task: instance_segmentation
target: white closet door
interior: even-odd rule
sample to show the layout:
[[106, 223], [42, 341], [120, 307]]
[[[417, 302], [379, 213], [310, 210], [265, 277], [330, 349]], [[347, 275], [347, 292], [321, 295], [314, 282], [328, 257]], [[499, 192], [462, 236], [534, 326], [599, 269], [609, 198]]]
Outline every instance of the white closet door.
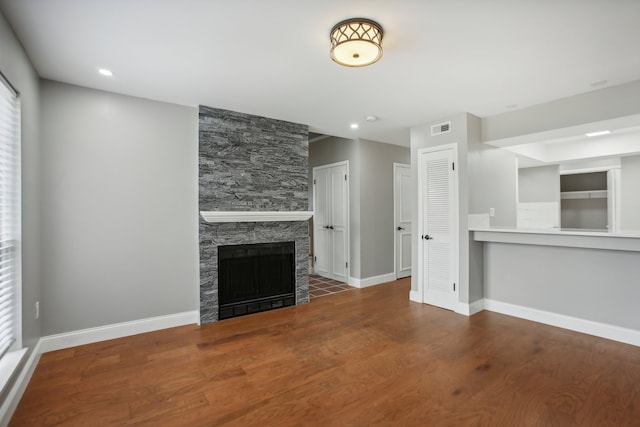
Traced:
[[347, 283], [348, 279], [348, 175], [348, 167], [346, 163], [317, 167], [313, 169], [314, 183], [314, 272], [319, 275]]
[[457, 266], [457, 201], [455, 197], [454, 149], [421, 153], [421, 174], [422, 232], [421, 236], [423, 272], [423, 302], [454, 310], [457, 304], [456, 270]]

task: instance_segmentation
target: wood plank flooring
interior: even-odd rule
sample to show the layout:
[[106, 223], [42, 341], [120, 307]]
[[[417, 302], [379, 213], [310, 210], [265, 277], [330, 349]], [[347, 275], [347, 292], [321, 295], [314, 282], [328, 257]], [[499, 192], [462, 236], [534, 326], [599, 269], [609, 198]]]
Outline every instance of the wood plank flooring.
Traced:
[[204, 326], [186, 326], [47, 353], [43, 355], [10, 426], [373, 426], [640, 426], [640, 348], [485, 311], [470, 318], [408, 300], [409, 279], [402, 280], [314, 299], [309, 304], [236, 318]]

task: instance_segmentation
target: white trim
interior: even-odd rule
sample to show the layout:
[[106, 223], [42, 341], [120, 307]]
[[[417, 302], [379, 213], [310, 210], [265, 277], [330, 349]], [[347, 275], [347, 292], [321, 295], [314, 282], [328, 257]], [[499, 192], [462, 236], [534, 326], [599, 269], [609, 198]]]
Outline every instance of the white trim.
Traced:
[[23, 348], [18, 350], [9, 351], [0, 358], [0, 397], [5, 390], [5, 389], [11, 382], [11, 380], [17, 370], [28, 349], [29, 348]]
[[609, 166], [590, 167], [586, 168], [582, 168], [567, 170], [563, 170], [559, 171], [559, 175], [568, 175], [585, 173], [600, 172], [607, 172], [615, 169], [620, 170], [622, 166], [618, 165], [607, 165]]
[[484, 299], [484, 307], [486, 310], [508, 315], [533, 321], [575, 331], [621, 342], [637, 346], [640, 346], [640, 331], [574, 317], [517, 305], [502, 302], [488, 299]]
[[199, 323], [199, 311], [188, 311], [190, 312], [177, 313], [169, 315], [148, 318], [91, 328], [75, 331], [47, 336], [42, 338], [42, 353], [87, 344], [159, 330], [173, 327]]
[[416, 290], [411, 290], [409, 296], [410, 301], [416, 302], [419, 303], [423, 303], [420, 293]]
[[30, 355], [11, 388], [6, 395], [5, 398], [0, 407], [0, 426], [7, 426], [11, 419], [34, 372], [42, 353], [41, 347], [42, 339], [39, 339]]
[[200, 214], [205, 221], [209, 223], [242, 222], [263, 222], [286, 221], [304, 221], [310, 219], [314, 212], [308, 211], [241, 211], [201, 211]]
[[360, 279], [349, 277], [349, 285], [359, 288], [363, 288], [394, 281], [396, 280], [394, 272], [386, 274]]
[[459, 302], [456, 308], [455, 312], [462, 315], [471, 316], [479, 312], [484, 310], [484, 300], [482, 299], [469, 304]]

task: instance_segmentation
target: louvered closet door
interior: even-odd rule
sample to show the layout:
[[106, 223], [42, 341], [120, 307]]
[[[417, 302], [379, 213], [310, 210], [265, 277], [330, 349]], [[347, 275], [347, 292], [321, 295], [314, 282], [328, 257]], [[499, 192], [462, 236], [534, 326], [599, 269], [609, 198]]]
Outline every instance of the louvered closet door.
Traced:
[[422, 248], [422, 276], [423, 302], [454, 310], [457, 304], [456, 270], [457, 266], [457, 223], [456, 219], [457, 209], [454, 186], [455, 182], [455, 174], [453, 166], [455, 159], [454, 149], [421, 153], [421, 171], [420, 175], [421, 183], [422, 223], [420, 241]]

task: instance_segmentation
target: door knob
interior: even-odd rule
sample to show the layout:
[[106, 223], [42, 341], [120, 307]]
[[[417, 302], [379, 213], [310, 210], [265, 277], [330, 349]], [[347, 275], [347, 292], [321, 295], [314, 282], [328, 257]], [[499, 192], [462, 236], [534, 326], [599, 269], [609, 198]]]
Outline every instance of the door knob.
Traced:
[[332, 230], [335, 228], [332, 226], [327, 227]]
[[405, 230], [405, 228], [398, 226], [397, 229], [397, 231]]

